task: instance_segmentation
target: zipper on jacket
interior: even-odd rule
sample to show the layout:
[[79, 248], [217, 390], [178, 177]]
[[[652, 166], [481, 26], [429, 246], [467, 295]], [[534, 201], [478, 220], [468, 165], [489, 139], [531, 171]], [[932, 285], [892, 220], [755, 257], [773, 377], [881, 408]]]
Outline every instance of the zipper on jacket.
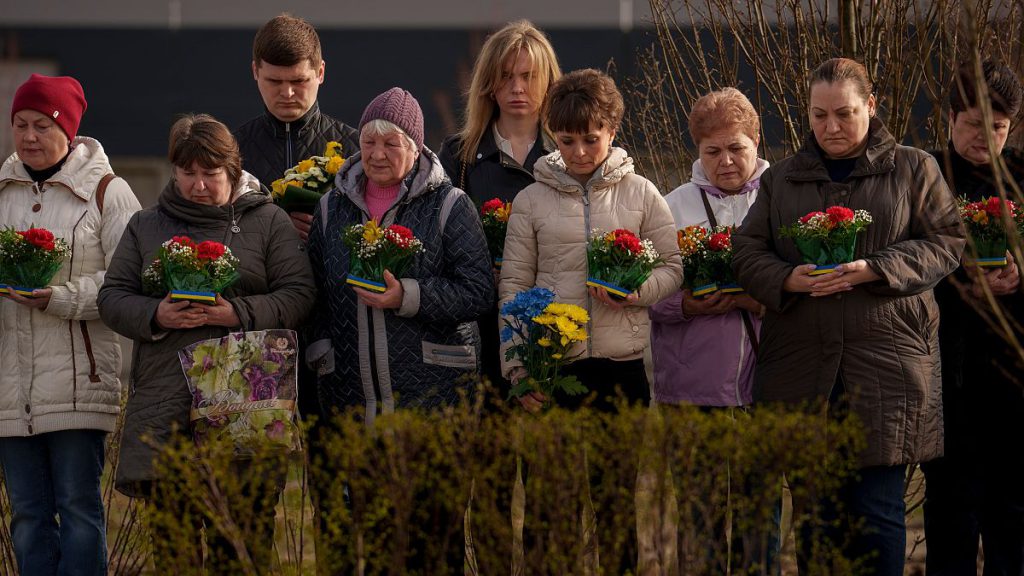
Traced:
[[527, 170], [521, 165], [513, 160], [512, 162], [509, 161], [507, 155], [503, 152], [499, 152], [500, 164], [505, 168], [517, 170], [533, 178], [533, 174]]
[[[587, 345], [587, 358], [592, 357], [593, 351], [593, 326], [592, 326], [594, 314], [593, 315], [592, 299], [590, 295], [589, 288], [586, 288], [586, 300], [588, 315], [590, 319], [587, 325], [587, 330], [591, 337], [586, 339]], [[585, 231], [584, 229], [585, 246], [589, 243], [590, 237], [590, 213], [589, 192], [586, 185], [582, 185], [583, 193], [582, 199], [583, 203], [584, 221]], [[587, 266], [587, 275], [589, 278], [589, 260]]]
[[68, 320], [68, 326], [70, 337], [72, 367], [73, 399], [73, 410], [77, 411], [77, 367], [74, 337], [73, 330], [73, 320]]
[[285, 170], [286, 170], [294, 166], [294, 163], [292, 159], [293, 154], [292, 147], [292, 139], [290, 127], [290, 122], [286, 123], [285, 124], [286, 144], [285, 151], [285, 157], [286, 163]]

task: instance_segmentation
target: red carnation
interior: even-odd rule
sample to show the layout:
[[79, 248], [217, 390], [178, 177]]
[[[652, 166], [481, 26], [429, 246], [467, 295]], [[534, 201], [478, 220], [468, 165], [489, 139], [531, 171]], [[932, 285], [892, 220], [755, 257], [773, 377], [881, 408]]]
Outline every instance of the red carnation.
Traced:
[[827, 209], [826, 212], [834, 224], [837, 224], [845, 222], [852, 222], [854, 219], [854, 211], [846, 207], [840, 206], [834, 206]]
[[632, 254], [639, 254], [642, 250], [641, 241], [634, 235], [630, 234], [628, 235], [617, 235], [614, 242], [614, 245], [625, 251], [626, 251]]
[[201, 260], [215, 260], [223, 256], [226, 250], [225, 246], [221, 243], [210, 241], [203, 241], [196, 247], [197, 258]]
[[46, 251], [51, 251], [55, 248], [54, 239], [54, 235], [48, 230], [40, 228], [31, 228], [21, 233], [26, 242]]
[[504, 202], [498, 198], [494, 198], [487, 201], [483, 204], [481, 209], [481, 213], [485, 215], [496, 211], [504, 207]]
[[799, 220], [801, 224], [806, 224], [813, 218], [824, 214], [823, 212], [817, 211], [813, 211], [802, 217]]
[[186, 236], [173, 236], [171, 240], [174, 243], [187, 247], [195, 249], [196, 245], [190, 237]]
[[714, 251], [723, 251], [731, 248], [731, 238], [729, 234], [720, 232], [711, 235], [708, 241], [709, 248]]
[[[992, 218], [1000, 218], [1004, 209], [1004, 203], [1000, 197], [990, 197], [984, 205], [983, 208], [979, 207], [979, 209], [984, 209]], [[1005, 206], [1008, 211], [1012, 212], [1014, 208], [1012, 202], [1006, 200]]]
[[402, 238], [410, 240], [414, 238], [412, 231], [408, 228], [397, 224], [394, 224], [390, 226], [389, 225], [388, 230], [396, 234]]

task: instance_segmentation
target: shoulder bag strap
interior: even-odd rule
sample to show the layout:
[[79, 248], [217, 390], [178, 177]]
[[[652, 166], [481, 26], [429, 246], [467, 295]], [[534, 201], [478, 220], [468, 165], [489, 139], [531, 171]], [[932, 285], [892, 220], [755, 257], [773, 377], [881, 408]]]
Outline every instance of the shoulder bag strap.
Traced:
[[110, 182], [116, 178], [115, 173], [108, 173], [102, 177], [98, 184], [95, 195], [95, 197], [99, 213], [102, 216], [104, 208], [105, 192]]
[[[748, 310], [740, 310], [746, 332], [750, 341], [755, 357], [757, 356], [759, 345], [758, 336], [754, 328], [752, 319]], [[702, 200], [709, 223], [712, 228], [717, 227], [717, 220], [714, 214], [706, 192], [701, 188], [701, 194]]]

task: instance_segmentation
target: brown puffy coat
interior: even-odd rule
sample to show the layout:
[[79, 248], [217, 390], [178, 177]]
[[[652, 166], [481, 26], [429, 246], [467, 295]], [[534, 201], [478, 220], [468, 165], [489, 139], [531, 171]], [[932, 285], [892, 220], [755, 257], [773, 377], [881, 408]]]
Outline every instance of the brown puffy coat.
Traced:
[[[589, 340], [570, 353], [581, 358], [593, 357], [626, 360], [641, 358], [649, 343], [649, 321], [646, 308], [678, 290], [682, 280], [682, 270], [673, 217], [663, 197], [651, 182], [633, 172], [633, 161], [621, 148], [613, 148], [607, 158], [585, 187], [567, 173], [560, 154], [556, 152], [537, 160], [534, 170], [537, 182], [520, 191], [514, 201], [507, 231], [499, 293], [501, 305], [511, 300], [517, 292], [537, 286], [555, 291], [558, 301], [583, 306], [590, 313]], [[664, 260], [639, 289], [637, 305], [616, 309], [592, 301], [586, 288], [587, 268], [586, 249], [590, 230], [597, 228], [605, 232], [620, 228], [629, 229], [644, 239], [650, 239]], [[503, 361], [503, 371], [506, 375], [517, 363]]]
[[[851, 408], [866, 429], [867, 445], [859, 460], [862, 466], [910, 464], [942, 455], [943, 433], [937, 329], [939, 318], [932, 287], [957, 267], [965, 243], [955, 202], [933, 158], [924, 151], [898, 145], [879, 120], [871, 121], [868, 146], [845, 182], [832, 182], [812, 139], [797, 154], [774, 165], [762, 176], [758, 198], [734, 238], [734, 267], [740, 282], [756, 300], [767, 304], [754, 387], [759, 400], [792, 403], [826, 401], [841, 376]], [[819, 298], [783, 292], [783, 282], [794, 266], [803, 263], [793, 240], [780, 238], [778, 227], [792, 223], [805, 214], [835, 205], [867, 210], [874, 220], [858, 238], [855, 257], [864, 259], [882, 279], [833, 296]]]

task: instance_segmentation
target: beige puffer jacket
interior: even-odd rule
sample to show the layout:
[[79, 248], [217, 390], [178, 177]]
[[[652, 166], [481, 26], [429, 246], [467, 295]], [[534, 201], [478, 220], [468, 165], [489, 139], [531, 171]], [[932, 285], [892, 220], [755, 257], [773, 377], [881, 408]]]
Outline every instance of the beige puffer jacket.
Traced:
[[59, 172], [37, 187], [15, 153], [0, 168], [0, 227], [23, 229], [33, 226], [49, 229], [55, 236], [66, 239], [73, 253], [51, 281], [52, 297], [46, 310], [33, 310], [2, 297], [0, 301], [0, 437], [23, 436], [70, 429], [113, 430], [120, 404], [120, 380], [121, 354], [117, 336], [99, 320], [96, 298], [108, 264], [131, 215], [141, 208], [137, 199], [125, 180], [113, 179], [106, 188], [102, 216], [94, 195], [101, 179], [112, 170], [100, 143], [93, 139], [79, 136], [72, 143], [72, 151]]
[[[606, 160], [585, 187], [568, 174], [559, 151], [537, 160], [534, 171], [537, 182], [522, 190], [514, 200], [506, 237], [499, 290], [500, 304], [510, 301], [517, 292], [537, 286], [555, 291], [558, 301], [583, 306], [590, 313], [589, 340], [570, 352], [582, 358], [592, 357], [625, 360], [641, 358], [649, 343], [649, 321], [646, 308], [678, 290], [682, 280], [682, 269], [673, 217], [663, 197], [651, 182], [634, 173], [633, 162], [622, 148], [613, 148]], [[651, 241], [664, 260], [638, 291], [638, 305], [617, 310], [593, 301], [587, 290], [587, 244], [590, 232], [594, 228], [606, 232], [621, 228], [628, 229]], [[507, 375], [519, 363], [503, 361], [503, 373]]]

